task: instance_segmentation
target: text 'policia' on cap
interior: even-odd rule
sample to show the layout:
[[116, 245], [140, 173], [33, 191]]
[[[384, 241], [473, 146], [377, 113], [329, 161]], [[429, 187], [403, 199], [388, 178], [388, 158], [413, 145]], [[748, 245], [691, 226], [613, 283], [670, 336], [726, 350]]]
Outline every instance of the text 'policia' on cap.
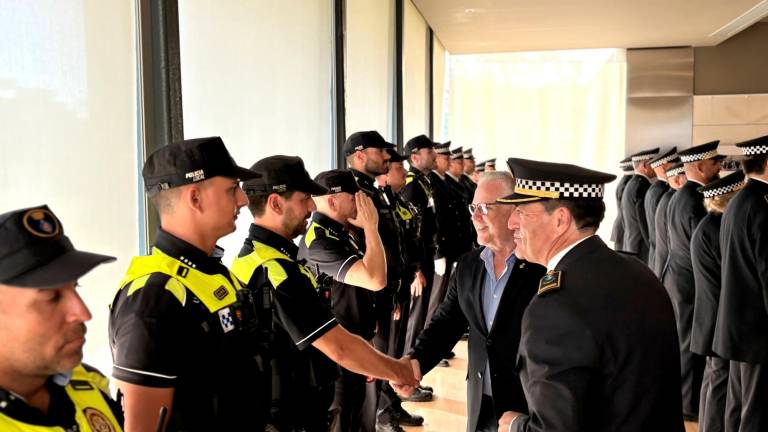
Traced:
[[350, 194], [354, 194], [361, 190], [354, 176], [351, 171], [343, 169], [336, 169], [322, 172], [315, 177], [314, 181], [326, 188], [327, 188], [329, 194], [333, 194], [345, 192]]
[[356, 132], [349, 136], [342, 147], [342, 151], [345, 156], [347, 156], [357, 151], [361, 151], [367, 148], [377, 148], [384, 149], [397, 147], [393, 144], [388, 142], [376, 131], [363, 131], [359, 132]]
[[238, 166], [230, 155], [220, 137], [208, 137], [180, 141], [164, 146], [150, 154], [143, 167], [142, 174], [147, 192], [156, 192], [202, 181], [215, 177], [221, 176], [237, 179], [244, 181], [260, 177], [259, 173]]
[[575, 165], [545, 162], [515, 158], [509, 158], [507, 163], [515, 178], [515, 186], [514, 193], [508, 196], [497, 199], [497, 203], [508, 204], [523, 204], [548, 199], [602, 199], [604, 194], [604, 185], [616, 179], [615, 175], [592, 170]]

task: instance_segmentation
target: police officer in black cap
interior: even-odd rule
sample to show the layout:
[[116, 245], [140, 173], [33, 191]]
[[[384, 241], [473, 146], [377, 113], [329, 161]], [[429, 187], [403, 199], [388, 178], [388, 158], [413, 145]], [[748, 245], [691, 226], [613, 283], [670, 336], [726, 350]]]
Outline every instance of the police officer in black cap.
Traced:
[[629, 182], [623, 192], [621, 205], [624, 227], [623, 250], [637, 255], [640, 260], [647, 263], [650, 243], [644, 203], [646, 193], [655, 179], [656, 174], [649, 165], [650, 160], [654, 158], [660, 149], [656, 148], [651, 150], [647, 150], [634, 154], [631, 158], [635, 174]]
[[258, 173], [236, 166], [219, 136], [177, 142], [159, 149], [147, 157], [142, 173], [147, 193], [159, 213], [161, 225], [151, 254], [133, 259], [110, 307], [109, 336], [114, 365], [113, 373], [122, 394], [127, 430], [155, 430], [160, 408], [165, 406], [169, 411], [165, 430], [223, 430], [249, 422], [257, 428], [264, 426], [263, 407], [267, 406], [264, 395], [255, 391], [250, 398], [242, 398], [241, 388], [257, 389], [267, 377], [259, 365], [256, 338], [248, 312], [253, 308], [238, 282], [220, 261], [221, 251], [216, 245], [218, 239], [235, 231], [235, 220], [239, 210], [248, 202], [238, 182], [259, 177]]
[[469, 205], [472, 201], [474, 189], [466, 186], [461, 179], [464, 178], [463, 171], [463, 151], [461, 146], [450, 150], [450, 160], [448, 169], [446, 172], [445, 180], [456, 193], [463, 198], [465, 205]]
[[111, 399], [107, 379], [96, 370], [81, 363], [86, 330], [85, 323], [92, 315], [76, 290], [78, 280], [101, 263], [111, 262], [116, 258], [76, 250], [64, 232], [61, 222], [46, 205], [7, 212], [0, 216], [0, 326], [4, 346], [0, 351], [0, 431], [73, 431], [77, 430], [122, 431], [122, 408]]
[[691, 241], [691, 254], [695, 285], [695, 299], [690, 348], [692, 352], [706, 357], [706, 364], [703, 375], [699, 409], [699, 428], [702, 432], [726, 430], [724, 422], [726, 397], [729, 371], [729, 361], [721, 358], [711, 350], [721, 288], [720, 230], [722, 215], [731, 199], [744, 185], [744, 172], [738, 171], [698, 189], [703, 195], [708, 214], [703, 218], [694, 232]]
[[372, 348], [368, 342], [343, 328], [318, 293], [318, 284], [312, 272], [297, 258], [298, 248], [292, 240], [306, 232], [306, 222], [315, 207], [312, 195], [326, 195], [328, 190], [310, 178], [300, 157], [272, 156], [256, 162], [251, 169], [263, 174], [262, 178], [246, 181], [243, 186], [249, 199], [248, 207], [254, 218], [244, 245], [232, 266], [232, 272], [259, 298], [269, 298], [273, 313], [275, 354], [281, 383], [276, 424], [279, 430], [304, 429], [308, 431], [328, 430], [330, 417], [329, 409], [333, 400], [337, 371], [319, 352], [350, 371], [396, 382], [418, 383], [409, 365], [381, 354]]
[[667, 213], [669, 202], [676, 191], [680, 189], [687, 181], [685, 174], [683, 163], [677, 158], [672, 161], [672, 165], [667, 169], [666, 174], [670, 189], [665, 192], [662, 196], [657, 207], [654, 218], [655, 236], [655, 246], [653, 264], [652, 269], [659, 279], [663, 282], [669, 254], [669, 245]]
[[677, 158], [675, 146], [666, 153], [651, 160], [649, 164], [656, 174], [656, 180], [649, 188], [645, 195], [644, 204], [645, 217], [648, 226], [649, 244], [648, 263], [650, 268], [654, 268], [656, 234], [655, 221], [655, 215], [659, 202], [666, 191], [670, 189], [667, 178], [666, 171], [673, 163], [671, 162]]
[[461, 181], [465, 186], [467, 188], [471, 190], [471, 195], [473, 197], [478, 183], [471, 178], [476, 169], [475, 160], [472, 149], [471, 148], [467, 148], [463, 150], [463, 176], [461, 177]]
[[[327, 194], [314, 196], [316, 210], [312, 215], [307, 233], [300, 239], [298, 257], [306, 261], [319, 283], [330, 287], [332, 311], [337, 320], [350, 332], [370, 342], [373, 338], [376, 326], [372, 293], [386, 287], [386, 265], [383, 245], [378, 232], [378, 213], [369, 197], [359, 189], [352, 174], [347, 170], [331, 170], [319, 174], [314, 180], [327, 189]], [[340, 431], [356, 431], [361, 429], [362, 407], [365, 396], [366, 377], [342, 368], [336, 384], [333, 410], [337, 416], [334, 429]]]
[[768, 404], [768, 339], [766, 335], [768, 324], [768, 231], [768, 135], [735, 145], [745, 154], [741, 164], [748, 178], [746, 185], [731, 201], [722, 219], [720, 238], [722, 257], [722, 287], [713, 344], [713, 351], [725, 359], [731, 360], [731, 381], [735, 378], [739, 381], [730, 385], [726, 411], [732, 411], [735, 405], [741, 405], [741, 419], [737, 431], [753, 432], [768, 430], [768, 412], [765, 408]]
[[623, 193], [628, 183], [633, 177], [634, 170], [632, 166], [631, 157], [628, 157], [619, 162], [619, 167], [624, 174], [617, 185], [615, 193], [617, 209], [617, 215], [613, 225], [610, 240], [614, 242], [614, 249], [621, 252], [623, 249], [624, 225], [622, 209], [622, 201]]
[[506, 412], [499, 421], [499, 431], [581, 431], [598, 432], [683, 431], [683, 422], [680, 414], [679, 361], [673, 311], [664, 289], [647, 267], [636, 259], [618, 254], [607, 247], [595, 233], [604, 215], [604, 184], [614, 180], [615, 176], [572, 165], [550, 163], [513, 158], [507, 161], [516, 178], [515, 193], [496, 202], [517, 205], [509, 220], [509, 227], [515, 231], [516, 251], [523, 258], [546, 266], [548, 271], [523, 316], [518, 366], [531, 415]]
[[683, 405], [683, 413], [686, 419], [695, 421], [698, 416], [699, 402], [705, 358], [690, 351], [695, 287], [691, 258], [691, 238], [698, 224], [706, 214], [702, 193], [697, 189], [717, 179], [720, 168], [720, 161], [725, 158], [716, 151], [720, 141], [713, 141], [678, 152], [686, 173], [687, 182], [670, 200], [667, 212], [667, 221], [669, 241], [669, 256], [663, 279], [663, 283], [669, 294], [675, 310], [678, 328], [681, 362]]

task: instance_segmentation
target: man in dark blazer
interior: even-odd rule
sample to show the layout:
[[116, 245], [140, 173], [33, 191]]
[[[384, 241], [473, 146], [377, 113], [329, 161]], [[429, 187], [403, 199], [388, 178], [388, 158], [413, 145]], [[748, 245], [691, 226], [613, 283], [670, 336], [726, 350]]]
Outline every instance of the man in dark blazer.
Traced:
[[520, 321], [524, 310], [534, 293], [544, 270], [541, 266], [529, 263], [514, 256], [515, 243], [506, 223], [512, 208], [495, 204], [495, 200], [512, 192], [513, 178], [506, 171], [482, 175], [471, 205], [473, 223], [477, 230], [478, 243], [482, 246], [463, 256], [459, 261], [449, 286], [446, 298], [416, 343], [410, 356], [424, 374], [431, 370], [454, 346], [469, 326], [469, 360], [467, 384], [468, 418], [467, 431], [497, 431], [499, 417], [504, 411], [513, 410], [527, 412], [527, 406], [519, 378], [514, 369], [520, 334]]
[[621, 201], [627, 184], [631, 179], [634, 173], [634, 170], [632, 166], [631, 158], [627, 157], [618, 164], [623, 173], [622, 177], [617, 185], [615, 193], [617, 209], [617, 215], [613, 225], [610, 240], [614, 241], [614, 250], [620, 251], [623, 250], [624, 226]]
[[666, 170], [670, 168], [676, 158], [676, 147], [674, 147], [666, 153], [650, 161], [650, 167], [654, 170], [657, 179], [650, 187], [646, 193], [644, 201], [644, 207], [645, 215], [648, 227], [649, 243], [648, 264], [650, 268], [654, 269], [655, 246], [656, 240], [655, 217], [655, 213], [659, 203], [664, 193], [670, 189], [667, 178]]
[[640, 260], [647, 263], [650, 243], [644, 203], [646, 193], [657, 176], [648, 163], [658, 154], [659, 148], [651, 149], [634, 154], [631, 158], [634, 169], [634, 175], [625, 188], [622, 198], [622, 212], [624, 224], [624, 233], [623, 250], [637, 255]]
[[720, 170], [720, 161], [725, 157], [717, 153], [718, 140], [677, 152], [684, 165], [687, 181], [671, 198], [667, 212], [667, 220], [669, 244], [669, 255], [663, 281], [672, 302], [676, 317], [679, 338], [682, 380], [683, 412], [686, 419], [694, 421], [698, 419], [699, 402], [701, 385], [705, 363], [705, 358], [692, 352], [690, 348], [694, 306], [695, 286], [691, 257], [691, 239], [694, 231], [707, 212], [704, 206], [703, 195], [698, 189], [716, 179]]
[[531, 413], [506, 412], [499, 421], [499, 431], [535, 432], [645, 432], [649, 431], [682, 432], [681, 397], [679, 389], [679, 360], [673, 310], [664, 289], [649, 269], [637, 259], [614, 252], [595, 234], [604, 216], [604, 185], [616, 176], [571, 165], [550, 163], [513, 158], [507, 161], [516, 178], [515, 193], [498, 201], [516, 205], [509, 221], [520, 255], [549, 269], [523, 316], [517, 366]]

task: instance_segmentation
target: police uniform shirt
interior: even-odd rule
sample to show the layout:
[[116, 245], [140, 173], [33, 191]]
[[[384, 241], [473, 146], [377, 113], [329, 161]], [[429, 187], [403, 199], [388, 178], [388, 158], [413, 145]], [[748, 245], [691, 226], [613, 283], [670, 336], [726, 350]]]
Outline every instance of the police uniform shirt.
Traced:
[[631, 178], [624, 190], [622, 198], [622, 212], [624, 224], [624, 231], [623, 250], [629, 252], [638, 254], [638, 258], [647, 263], [648, 261], [649, 240], [648, 225], [646, 220], [644, 203], [645, 195], [651, 184], [650, 180], [644, 176], [637, 174]]
[[652, 269], [659, 279], [663, 282], [664, 275], [667, 263], [669, 251], [669, 247], [667, 219], [667, 215], [669, 202], [676, 191], [675, 189], [671, 188], [662, 195], [654, 217], [655, 223], [655, 249]]
[[408, 203], [414, 206], [418, 212], [421, 220], [420, 231], [420, 238], [424, 251], [424, 260], [433, 260], [436, 246], [436, 242], [437, 226], [433, 190], [430, 179], [412, 165], [406, 175], [406, 184], [400, 192], [400, 196]]
[[617, 216], [614, 222], [610, 239], [614, 242], [614, 250], [623, 250], [624, 226], [622, 208], [622, 200], [624, 189], [633, 176], [630, 174], [625, 174], [620, 179], [615, 192], [617, 207]]
[[724, 358], [754, 364], [765, 364], [768, 360], [768, 299], [768, 236], [768, 184], [758, 179], [749, 179], [743, 189], [739, 191], [729, 203], [727, 210], [723, 216], [720, 235], [722, 259], [722, 289], [714, 340], [714, 351]]
[[648, 261], [649, 266], [652, 268], [654, 267], [656, 240], [655, 215], [659, 203], [662, 197], [670, 188], [667, 182], [661, 179], [657, 179], [650, 187], [647, 191], [645, 196], [644, 205], [645, 216], [648, 227], [649, 242]]
[[[116, 432], [123, 423], [122, 407], [108, 395], [109, 389], [107, 379], [97, 370], [84, 364], [82, 366], [88, 374], [93, 376], [97, 382], [91, 381], [69, 381], [66, 385], [62, 385], [57, 382], [59, 377], [53, 376], [48, 379], [45, 384], [50, 397], [47, 412], [43, 412], [27, 403], [23, 398], [7, 390], [0, 388], [0, 427], [7, 421], [3, 416], [16, 423], [22, 423], [36, 427], [50, 428], [50, 430], [79, 431], [85, 425], [80, 425], [76, 418], [76, 407], [64, 387], [69, 386], [75, 392], [98, 391], [119, 425], [111, 425], [109, 419], [101, 412], [95, 413], [91, 411], [92, 418], [87, 420], [91, 429], [106, 432]], [[95, 429], [99, 426], [103, 429]]]
[[[230, 387], [237, 379], [243, 387], [259, 384], [263, 378], [259, 375], [257, 365], [250, 355], [238, 354], [236, 344], [250, 341], [237, 330], [232, 331], [216, 313], [211, 313], [196, 295], [179, 284], [170, 283], [168, 275], [157, 272], [144, 279], [136, 279], [120, 289], [111, 306], [109, 321], [109, 338], [113, 356], [113, 376], [120, 381], [147, 387], [175, 388], [173, 407], [169, 423], [169, 430], [183, 429], [200, 430], [225, 426], [223, 413], [227, 411], [227, 421], [238, 422], [238, 416], [254, 417], [237, 411], [243, 398], [227, 397], [233, 391]], [[161, 229], [157, 235], [155, 247], [167, 255], [205, 274], [222, 275], [230, 280], [230, 273], [217, 257], [208, 256], [205, 252]], [[229, 413], [224, 407], [214, 408], [216, 401], [231, 408]]]
[[701, 221], [695, 231], [691, 240], [691, 254], [695, 285], [695, 297], [690, 347], [692, 352], [705, 356], [716, 356], [712, 351], [712, 344], [721, 286], [721, 267], [719, 235], [722, 213], [708, 213]]
[[307, 265], [316, 275], [325, 274], [333, 279], [331, 286], [331, 305], [333, 313], [342, 326], [349, 331], [360, 336], [364, 339], [369, 340], [373, 339], [375, 328], [375, 321], [373, 313], [373, 303], [371, 291], [363, 288], [343, 283], [349, 269], [356, 263], [364, 257], [364, 246], [354, 239], [351, 233], [336, 221], [316, 211], [311, 218], [307, 234], [300, 240], [298, 257], [307, 261]]

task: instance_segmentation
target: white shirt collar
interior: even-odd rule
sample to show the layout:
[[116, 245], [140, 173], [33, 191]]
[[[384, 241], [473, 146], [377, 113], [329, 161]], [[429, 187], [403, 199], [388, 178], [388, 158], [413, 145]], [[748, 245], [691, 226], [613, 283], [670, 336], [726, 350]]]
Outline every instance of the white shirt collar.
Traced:
[[440, 174], [437, 170], [433, 170], [433, 171], [439, 178], [444, 179], [445, 176]]
[[758, 181], [768, 184], [768, 180], [762, 179], [763, 178], [751, 177], [750, 178], [755, 180]]
[[688, 181], [690, 181], [698, 184], [702, 186], [705, 186], [705, 184], [694, 179], [689, 178]]
[[554, 270], [559, 263], [566, 254], [576, 246], [585, 240], [595, 235], [593, 234], [577, 241], [563, 249], [550, 259], [547, 265], [547, 271]]
[[450, 176], [453, 179], [458, 182], [459, 180], [459, 178], [455, 176], [453, 176], [450, 172], [446, 172], [446, 175]]

